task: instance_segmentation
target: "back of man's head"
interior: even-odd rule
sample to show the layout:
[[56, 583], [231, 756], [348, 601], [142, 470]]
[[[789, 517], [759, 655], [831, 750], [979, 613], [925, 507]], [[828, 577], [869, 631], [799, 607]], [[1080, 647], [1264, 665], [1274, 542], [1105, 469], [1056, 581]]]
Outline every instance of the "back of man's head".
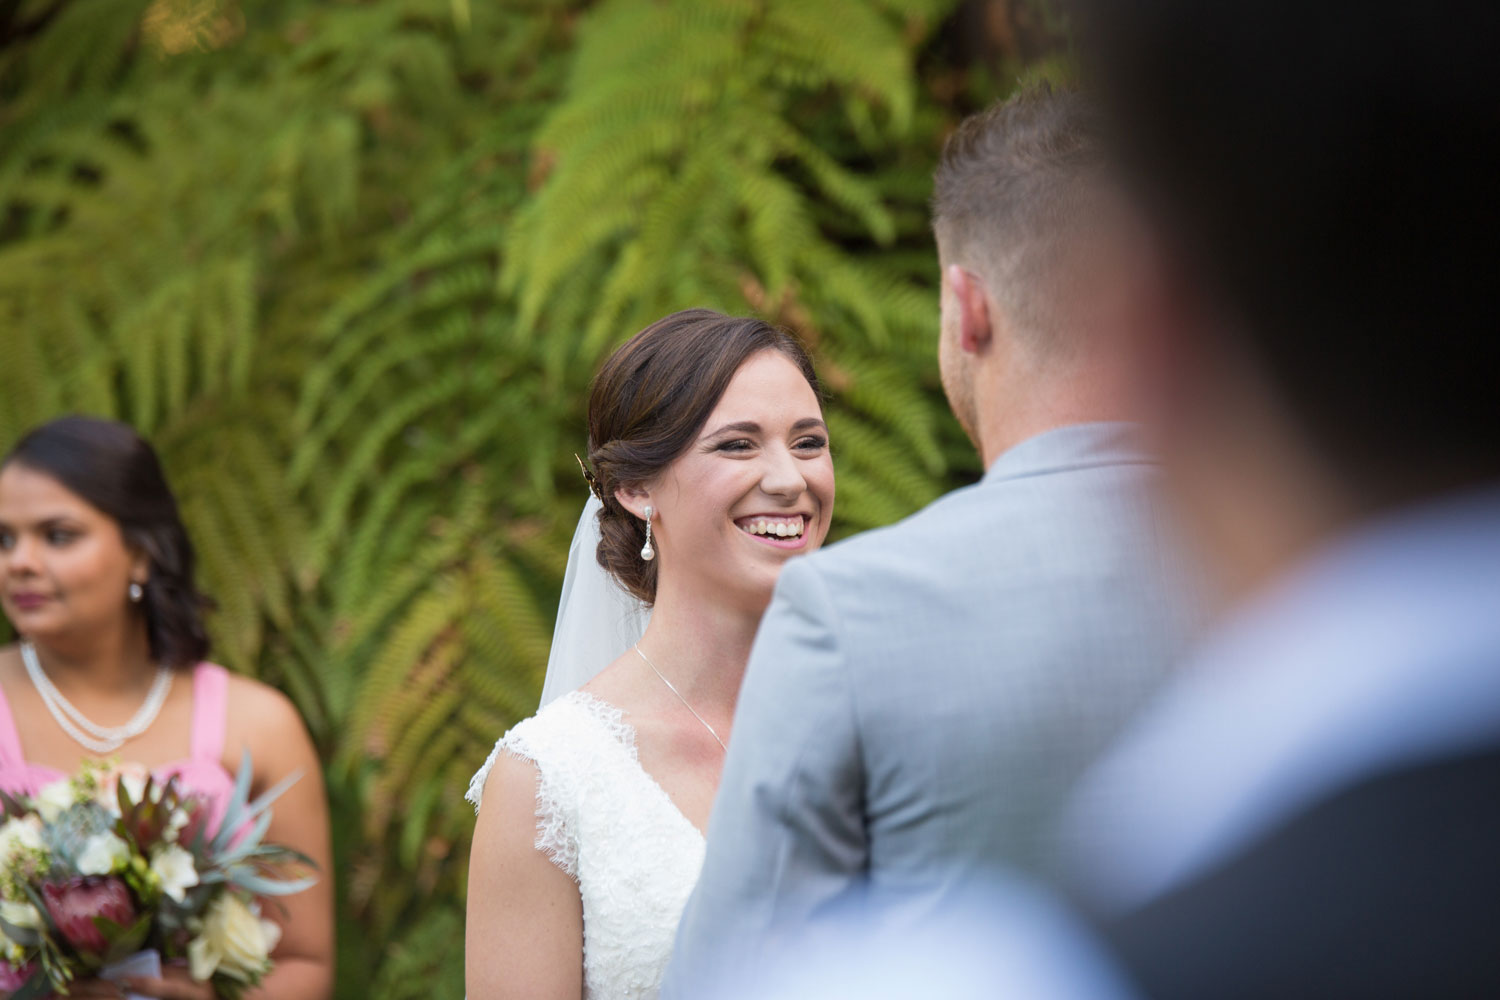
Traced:
[[1210, 304], [1311, 448], [1345, 483], [1376, 503], [1400, 501], [1500, 475], [1500, 342], [1491, 306], [1500, 274], [1495, 206], [1500, 177], [1493, 150], [1500, 147], [1500, 5], [1486, 0], [1334, 0], [1310, 4], [1298, 0], [1086, 0], [1086, 59], [1129, 173]]
[[1051, 354], [1076, 346], [1065, 328], [1070, 297], [1076, 295], [1075, 272], [1084, 266], [1080, 258], [1090, 247], [1089, 233], [1105, 200], [1104, 147], [1096, 109], [1083, 94], [1041, 84], [1025, 87], [1005, 101], [966, 119], [946, 142], [934, 180], [933, 225], [943, 265], [958, 265], [978, 276], [1004, 312], [1004, 320], [1024, 343]]

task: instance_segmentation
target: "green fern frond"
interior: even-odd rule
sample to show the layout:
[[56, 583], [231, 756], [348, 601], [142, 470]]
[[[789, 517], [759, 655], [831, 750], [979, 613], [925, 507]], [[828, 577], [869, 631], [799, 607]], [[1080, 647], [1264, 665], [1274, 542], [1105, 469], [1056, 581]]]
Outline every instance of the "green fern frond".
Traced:
[[984, 99], [986, 77], [946, 66], [946, 46], [928, 46], [956, 0], [721, 0], [699, 2], [371, 0], [348, 4], [230, 0], [42, 0], [14, 5], [0, 69], [0, 450], [31, 425], [70, 410], [128, 418], [159, 448], [200, 556], [201, 583], [221, 602], [209, 625], [221, 660], [284, 688], [297, 703], [326, 759], [340, 877], [338, 1000], [456, 995], [463, 989], [462, 912], [472, 814], [461, 792], [497, 737], [536, 706], [567, 548], [584, 494], [570, 455], [582, 450], [587, 386], [606, 353], [662, 313], [694, 305], [766, 316], [805, 337], [825, 378], [838, 484], [836, 534], [892, 522], [977, 472], [977, 458], [947, 411], [936, 372], [937, 276], [926, 206], [934, 157], [961, 104]]

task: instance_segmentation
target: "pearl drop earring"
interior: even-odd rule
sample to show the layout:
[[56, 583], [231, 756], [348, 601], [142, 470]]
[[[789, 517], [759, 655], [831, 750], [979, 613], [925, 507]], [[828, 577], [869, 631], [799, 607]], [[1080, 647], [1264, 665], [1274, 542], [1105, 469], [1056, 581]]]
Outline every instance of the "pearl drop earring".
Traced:
[[642, 559], [647, 562], [653, 561], [655, 555], [655, 551], [652, 545], [652, 519], [654, 515], [654, 507], [647, 505], [644, 510], [644, 515], [646, 523], [646, 541], [640, 553]]
[[138, 603], [143, 599], [144, 591], [140, 583], [136, 582], [130, 582], [128, 589], [128, 597], [132, 603]]

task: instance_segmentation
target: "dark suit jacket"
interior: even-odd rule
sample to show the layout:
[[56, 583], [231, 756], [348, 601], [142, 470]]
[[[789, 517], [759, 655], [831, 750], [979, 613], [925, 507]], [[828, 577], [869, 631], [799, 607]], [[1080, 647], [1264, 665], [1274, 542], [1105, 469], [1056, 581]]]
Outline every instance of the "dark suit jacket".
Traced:
[[1122, 968], [1151, 1000], [1232, 1000], [1236, 998], [1500, 998], [1500, 740], [1487, 750], [1389, 772], [1343, 791], [1309, 809], [1214, 870], [1129, 914], [1099, 923], [1102, 934]]

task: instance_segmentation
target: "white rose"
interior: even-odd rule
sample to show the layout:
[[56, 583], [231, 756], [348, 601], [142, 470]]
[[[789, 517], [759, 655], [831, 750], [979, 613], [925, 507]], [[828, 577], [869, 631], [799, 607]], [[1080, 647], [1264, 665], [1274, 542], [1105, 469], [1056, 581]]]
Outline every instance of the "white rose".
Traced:
[[179, 904], [184, 902], [186, 889], [198, 884], [199, 880], [192, 855], [182, 848], [174, 844], [157, 848], [152, 854], [150, 869], [160, 879], [163, 893]]
[[279, 937], [280, 930], [268, 921], [260, 920], [255, 910], [232, 892], [224, 892], [213, 901], [203, 918], [201, 934], [189, 943], [188, 952], [191, 976], [196, 980], [205, 981], [217, 972], [245, 982], [250, 982], [270, 969], [269, 955]]
[[109, 875], [129, 862], [130, 855], [128, 846], [119, 837], [109, 832], [103, 832], [87, 838], [77, 858], [77, 870], [82, 875]]
[[264, 941], [264, 945], [267, 956], [274, 951], [282, 936], [282, 928], [274, 922], [262, 917], [258, 917]]
[[178, 841], [181, 833], [189, 824], [191, 817], [187, 810], [179, 806], [173, 809], [169, 817], [168, 823], [162, 835], [166, 841], [174, 843]]
[[45, 847], [40, 832], [40, 822], [35, 815], [6, 820], [0, 828], [0, 870], [9, 871], [20, 854], [25, 851], [44, 851]]
[[43, 787], [35, 798], [38, 813], [45, 822], [50, 824], [61, 814], [78, 801], [72, 778], [61, 778]]
[[34, 905], [28, 902], [17, 902], [6, 900], [0, 900], [0, 918], [12, 926], [23, 929], [36, 929], [42, 927], [41, 917]]
[[40, 832], [40, 822], [34, 815], [8, 819], [0, 827], [0, 856], [8, 857], [11, 853], [23, 849], [40, 849], [44, 847]]

